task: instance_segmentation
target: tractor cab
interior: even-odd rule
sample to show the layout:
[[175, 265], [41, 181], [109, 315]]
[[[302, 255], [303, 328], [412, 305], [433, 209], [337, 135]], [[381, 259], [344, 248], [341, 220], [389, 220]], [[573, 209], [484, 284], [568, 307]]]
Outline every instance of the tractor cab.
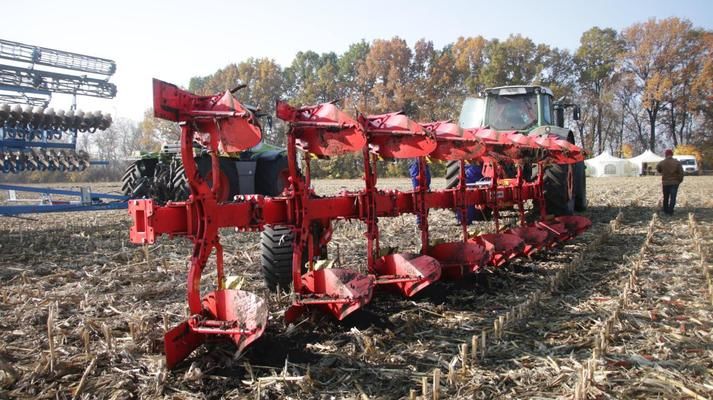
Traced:
[[[528, 136], [547, 136], [554, 135], [575, 145], [574, 133], [565, 126], [565, 110], [572, 107], [572, 120], [579, 121], [580, 111], [578, 104], [565, 103], [563, 98], [555, 102], [552, 91], [548, 88], [541, 86], [524, 85], [522, 86], [504, 86], [487, 89], [477, 97], [468, 97], [464, 101], [459, 118], [459, 126], [464, 129], [487, 128], [497, 131], [515, 131]], [[564, 164], [546, 166], [544, 174], [544, 193], [548, 210], [556, 215], [569, 215], [576, 211], [584, 211], [586, 207], [586, 190], [584, 162], [571, 165]], [[458, 173], [459, 167], [458, 162], [451, 162], [447, 167], [447, 188], [456, 187], [459, 179]], [[534, 179], [538, 165], [526, 165], [525, 170], [525, 179]], [[515, 176], [515, 171], [506, 167], [500, 172], [506, 177], [511, 178]], [[486, 163], [483, 170], [483, 175], [492, 177], [495, 173]]]
[[540, 86], [505, 86], [487, 89], [478, 97], [469, 97], [464, 101], [459, 119], [459, 125], [463, 128], [487, 127], [499, 131], [516, 131], [529, 135], [540, 135], [546, 133], [555, 134], [571, 141], [573, 139], [568, 130], [564, 128], [564, 109], [573, 107], [573, 120], [579, 120], [579, 109], [578, 105], [554, 101], [552, 91], [548, 88]]

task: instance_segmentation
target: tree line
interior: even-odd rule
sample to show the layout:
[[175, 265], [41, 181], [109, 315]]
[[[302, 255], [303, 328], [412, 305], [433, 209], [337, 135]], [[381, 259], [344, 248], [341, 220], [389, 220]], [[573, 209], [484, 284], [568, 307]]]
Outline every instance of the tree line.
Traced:
[[[457, 119], [463, 99], [495, 86], [527, 84], [545, 85], [551, 88], [556, 97], [581, 105], [581, 120], [568, 122], [576, 134], [577, 142], [592, 155], [607, 151], [619, 156], [635, 155], [646, 149], [661, 153], [663, 148], [687, 145], [699, 149], [709, 167], [713, 164], [713, 32], [693, 26], [689, 20], [674, 17], [634, 23], [620, 31], [609, 28], [594, 27], [581, 34], [579, 47], [571, 51], [536, 42], [516, 33], [503, 40], [463, 36], [438, 49], [431, 40], [420, 39], [412, 47], [400, 37], [353, 43], [341, 55], [334, 52], [319, 53], [309, 50], [298, 52], [290, 64], [283, 67], [270, 58], [251, 58], [230, 64], [210, 75], [191, 78], [187, 89], [200, 94], [210, 94], [232, 88], [241, 82], [248, 86], [237, 94], [239, 99], [274, 115], [275, 99], [282, 98], [295, 105], [307, 105], [336, 100], [347, 112], [378, 113], [400, 110], [418, 121]], [[149, 108], [140, 124], [121, 120], [106, 132], [93, 134], [94, 145], [105, 159], [120, 158], [135, 150], [158, 150], [162, 141], [177, 139], [177, 125], [153, 117]], [[355, 177], [360, 172], [358, 156], [319, 162], [314, 171], [318, 176]], [[284, 145], [285, 125], [275, 120], [273, 130], [265, 139], [273, 144]], [[388, 174], [404, 173], [405, 165], [396, 163], [384, 168]], [[437, 175], [442, 167], [434, 166]]]
[[[550, 86], [556, 97], [580, 104], [582, 110], [580, 122], [569, 121], [580, 143], [592, 156], [606, 150], [615, 155], [623, 156], [649, 149], [660, 153], [666, 147], [693, 145], [700, 149], [709, 163], [713, 160], [713, 32], [694, 27], [688, 19], [672, 18], [635, 23], [618, 32], [611, 28], [593, 27], [582, 34], [579, 47], [572, 52], [543, 44], [517, 34], [503, 40], [474, 37], [461, 37], [441, 48], [436, 48], [431, 40], [421, 39], [411, 47], [399, 37], [354, 43], [344, 53], [304, 51], [297, 53], [291, 64], [283, 68], [273, 60], [252, 58], [223, 68], [208, 76], [191, 78], [188, 89], [203, 94], [224, 90], [239, 81], [248, 85], [241, 98], [273, 113], [275, 98], [283, 98], [299, 106], [340, 99], [343, 108], [349, 111], [376, 113], [400, 110], [416, 120], [456, 119], [463, 99], [492, 86], [527, 84]], [[271, 141], [281, 143], [283, 131], [277, 128]], [[338, 175], [352, 171], [338, 166], [330, 173]]]

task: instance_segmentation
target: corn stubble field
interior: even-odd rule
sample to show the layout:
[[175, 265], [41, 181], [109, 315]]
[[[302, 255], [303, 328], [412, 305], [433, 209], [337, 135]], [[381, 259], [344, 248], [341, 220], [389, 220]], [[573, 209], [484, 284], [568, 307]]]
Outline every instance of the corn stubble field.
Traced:
[[[659, 177], [590, 179], [588, 183], [590, 232], [564, 245], [462, 282], [438, 282], [413, 300], [378, 292], [369, 306], [341, 323], [316, 312], [288, 327], [282, 317], [290, 297], [266, 292], [260, 274], [259, 234], [223, 231], [227, 274], [242, 277], [242, 288], [258, 293], [270, 303], [271, 317], [264, 337], [237, 358], [231, 344], [216, 343], [203, 347], [173, 372], [162, 367], [163, 331], [185, 318], [186, 261], [192, 245], [186, 239], [164, 239], [144, 249], [128, 243], [129, 218], [124, 211], [34, 216], [32, 220], [3, 218], [0, 230], [0, 398], [167, 398], [184, 399], [217, 398], [353, 398], [575, 398], [713, 398], [713, 330], [710, 267], [713, 244], [713, 177], [688, 177], [681, 187], [676, 216], [654, 216], [660, 197]], [[329, 249], [340, 265], [362, 271], [366, 268], [361, 223], [339, 222]], [[413, 215], [380, 221], [383, 245], [406, 251], [417, 251], [418, 239]], [[436, 211], [429, 219], [434, 238], [457, 237], [459, 230], [450, 211]], [[316, 191], [331, 194], [342, 187], [359, 188], [361, 181], [316, 181]], [[408, 180], [382, 179], [381, 187], [408, 189]], [[202, 287], [208, 286], [216, 276], [209, 265]], [[485, 232], [492, 227], [483, 222], [472, 229]]]

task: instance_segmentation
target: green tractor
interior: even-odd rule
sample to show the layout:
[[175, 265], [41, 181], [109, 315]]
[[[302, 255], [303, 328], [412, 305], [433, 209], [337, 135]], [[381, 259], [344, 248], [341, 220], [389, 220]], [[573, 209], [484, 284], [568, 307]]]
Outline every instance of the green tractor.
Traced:
[[[574, 144], [574, 133], [564, 127], [564, 113], [567, 108], [573, 108], [573, 120], [579, 120], [580, 110], [577, 105], [560, 101], [554, 101], [552, 91], [548, 88], [540, 86], [504, 86], [485, 90], [481, 96], [467, 98], [463, 104], [459, 119], [460, 128], [488, 127], [497, 131], [517, 131], [525, 135], [534, 136], [553, 134]], [[587, 207], [584, 162], [572, 165], [556, 164], [546, 167], [544, 178], [544, 194], [548, 213], [556, 215], [570, 215], [575, 211], [585, 211]], [[448, 189], [459, 185], [459, 161], [452, 161], [447, 164], [446, 176]], [[533, 176], [533, 166], [524, 166], [526, 180]]]
[[[286, 150], [263, 142], [248, 150], [238, 153], [223, 154], [219, 155], [220, 167], [220, 191], [217, 197], [220, 202], [231, 202], [237, 195], [252, 194], [259, 194], [267, 196], [279, 196], [287, 185], [289, 174], [286, 154]], [[143, 154], [128, 166], [122, 178], [122, 192], [132, 198], [151, 198], [160, 203], [171, 201], [186, 201], [190, 194], [181, 160], [179, 143], [170, 143], [163, 146], [160, 152]], [[274, 290], [278, 287], [286, 289], [290, 286], [293, 234], [288, 227], [267, 225], [261, 233], [262, 260], [262, 271], [267, 287]], [[211, 186], [212, 181], [211, 160], [206, 150], [194, 143], [194, 158], [198, 171]], [[261, 130], [269, 132], [272, 128], [272, 121], [270, 116], [260, 113], [256, 108], [245, 106], [256, 115], [255, 121], [262, 117], [266, 119], [266, 123], [260, 125]]]
[[[278, 196], [285, 186], [287, 177], [287, 160], [285, 150], [265, 143], [262, 143], [249, 150], [236, 154], [225, 154], [220, 156], [220, 174], [221, 189], [217, 199], [222, 202], [226, 202], [241, 194], [260, 194], [270, 196]], [[180, 143], [175, 143], [164, 144], [159, 153], [142, 153], [139, 158], [129, 165], [122, 178], [122, 192], [132, 198], [151, 198], [160, 203], [187, 200], [190, 193], [185, 176], [180, 154]], [[208, 182], [212, 182], [211, 162], [209, 154], [201, 147], [194, 148], [195, 160], [199, 172]]]

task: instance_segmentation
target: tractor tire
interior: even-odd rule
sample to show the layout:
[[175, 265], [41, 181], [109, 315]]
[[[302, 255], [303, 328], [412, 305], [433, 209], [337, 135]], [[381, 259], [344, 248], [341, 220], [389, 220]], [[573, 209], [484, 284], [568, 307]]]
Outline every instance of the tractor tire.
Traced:
[[287, 157], [283, 154], [270, 157], [257, 157], [255, 180], [255, 193], [267, 196], [279, 196], [287, 185], [287, 179], [289, 175], [288, 162]]
[[[292, 260], [294, 244], [294, 235], [289, 227], [266, 225], [261, 233], [261, 249], [262, 253], [261, 260], [262, 272], [266, 286], [271, 291], [276, 292], [278, 289], [283, 292], [288, 292], [292, 281]], [[308, 249], [306, 245], [302, 252], [301, 269], [301, 274], [307, 272], [306, 264], [309, 258]], [[315, 250], [314, 256], [316, 260], [322, 260], [327, 259], [327, 245]], [[324, 228], [318, 223], [313, 223], [312, 228], [312, 234], [319, 238]]]
[[584, 212], [587, 208], [586, 185], [586, 180], [585, 165], [583, 161], [578, 163], [574, 164], [573, 178], [574, 182], [574, 211], [580, 212]]
[[138, 160], [130, 164], [122, 177], [122, 194], [131, 198], [141, 198], [150, 196], [151, 185], [149, 181], [154, 178], [153, 177], [157, 160], [150, 159], [146, 160]]
[[460, 175], [460, 161], [453, 160], [447, 162], [446, 169], [446, 176], [445, 174], [446, 182], [446, 188], [449, 189], [458, 187], [459, 183]]
[[135, 161], [128, 166], [123, 175], [121, 179], [122, 183], [122, 187], [121, 190], [124, 195], [129, 196], [132, 194], [132, 190], [137, 179], [141, 178], [141, 174]]
[[568, 180], [568, 176], [571, 166], [567, 164], [554, 164], [544, 169], [544, 194], [547, 213], [557, 216], [564, 215], [572, 215], [574, 211], [574, 196], [569, 196]]
[[289, 227], [266, 225], [261, 234], [261, 249], [262, 253], [261, 262], [261, 269], [267, 288], [273, 292], [280, 291], [287, 292], [292, 282], [292, 263], [294, 234]]
[[173, 201], [184, 201], [188, 199], [190, 194], [190, 188], [189, 188], [183, 165], [180, 160], [180, 159], [176, 158], [172, 160], [171, 167], [172, 175], [171, 186]]

